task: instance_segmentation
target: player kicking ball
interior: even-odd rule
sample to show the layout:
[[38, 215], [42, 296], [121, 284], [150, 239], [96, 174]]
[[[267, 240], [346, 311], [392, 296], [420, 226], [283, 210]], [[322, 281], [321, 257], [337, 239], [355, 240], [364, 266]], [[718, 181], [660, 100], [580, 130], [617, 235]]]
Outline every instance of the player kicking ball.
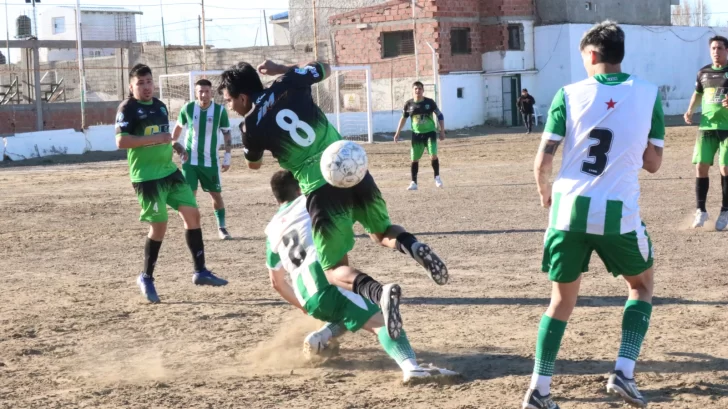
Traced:
[[[543, 271], [548, 272], [552, 285], [551, 303], [541, 320], [537, 339], [534, 370], [530, 386], [522, 405], [523, 409], [558, 409], [551, 396], [550, 387], [555, 362], [568, 320], [576, 304], [583, 272], [587, 271], [591, 255], [595, 250], [611, 274], [624, 277], [629, 290], [623, 314], [621, 343], [614, 371], [610, 374], [606, 387], [608, 393], [619, 395], [625, 402], [635, 407], [645, 407], [648, 403], [637, 388], [634, 370], [651, 317], [653, 288], [653, 247], [640, 216], [639, 201], [640, 190], [638, 177], [641, 168], [655, 174], [661, 166], [665, 131], [663, 111], [657, 86], [621, 71], [621, 65], [625, 52], [625, 33], [615, 22], [606, 21], [592, 27], [581, 39], [580, 50], [589, 79], [565, 86], [556, 95], [550, 108], [540, 148], [535, 159], [535, 175], [542, 206], [551, 209], [549, 226], [544, 239]], [[563, 140], [564, 144], [562, 166], [552, 186], [549, 181], [555, 153]]]
[[137, 283], [146, 299], [152, 303], [160, 303], [155, 287], [153, 274], [162, 242], [167, 229], [168, 216], [167, 209], [168, 205], [179, 212], [184, 222], [186, 241], [194, 262], [193, 283], [197, 285], [226, 286], [226, 281], [215, 276], [206, 267], [202, 231], [200, 227], [200, 217], [194, 194], [172, 159], [173, 149], [184, 162], [186, 154], [184, 149], [179, 143], [171, 144], [172, 136], [169, 132], [168, 112], [165, 104], [153, 96], [155, 87], [151, 69], [144, 64], [137, 64], [130, 70], [129, 79], [131, 95], [119, 105], [116, 121], [116, 140], [118, 149], [127, 149], [131, 182], [137, 194], [141, 209], [140, 220], [151, 224], [145, 245], [144, 258], [144, 269], [137, 279]]
[[414, 98], [407, 101], [403, 110], [403, 115], [399, 122], [394, 138], [395, 144], [399, 139], [401, 130], [406, 122], [407, 118], [411, 118], [412, 137], [411, 144], [411, 182], [407, 190], [418, 190], [417, 180], [419, 161], [423, 155], [426, 148], [431, 159], [431, 163], [434, 173], [435, 185], [439, 188], [443, 187], [439, 172], [439, 161], [437, 153], [437, 138], [436, 127], [433, 115], [437, 117], [439, 124], [439, 138], [442, 142], [445, 138], [444, 117], [434, 100], [424, 97], [424, 85], [419, 81], [415, 81], [412, 86]]
[[[185, 141], [187, 160], [183, 163], [182, 172], [195, 195], [199, 184], [204, 192], [208, 192], [212, 200], [220, 239], [227, 240], [232, 238], [227, 230], [225, 222], [225, 209], [222, 193], [221, 177], [220, 172], [225, 172], [230, 169], [231, 159], [232, 139], [228, 115], [224, 107], [212, 101], [212, 85], [209, 80], [201, 79], [195, 84], [195, 93], [197, 100], [186, 104], [180, 112], [172, 137], [175, 143], [179, 138], [186, 124], [188, 129]], [[218, 136], [221, 132], [223, 136], [225, 152], [222, 166], [219, 165], [218, 151], [219, 143]]]
[[[329, 323], [320, 330], [308, 335], [304, 342], [304, 352], [309, 356], [317, 354], [328, 348], [335, 338], [347, 330], [355, 332], [362, 328], [376, 335], [385, 352], [402, 368], [404, 385], [442, 378], [459, 377], [458, 373], [445, 369], [419, 366], [404, 329], [398, 329], [398, 337], [390, 337], [382, 310], [392, 310], [385, 303], [381, 310], [373, 303], [357, 294], [331, 285], [319, 263], [313, 237], [311, 220], [306, 207], [306, 199], [301, 193], [298, 182], [290, 171], [280, 170], [271, 177], [271, 188], [280, 208], [266, 228], [267, 244], [266, 261], [272, 285], [283, 299], [314, 318]], [[285, 279], [286, 271], [290, 276], [292, 288]], [[387, 292], [395, 284], [386, 284], [383, 291]]]
[[268, 88], [264, 89], [257, 70], [249, 64], [242, 62], [222, 73], [219, 89], [230, 109], [246, 117], [241, 126], [243, 135], [244, 155], [250, 169], [261, 168], [264, 151], [270, 151], [281, 167], [292, 172], [306, 198], [306, 207], [312, 220], [313, 238], [318, 254], [318, 260], [332, 284], [354, 292], [381, 306], [392, 338], [396, 338], [397, 327], [401, 327], [398, 308], [401, 290], [398, 285], [384, 286], [367, 275], [349, 266], [347, 254], [354, 246], [354, 223], [359, 221], [375, 242], [409, 255], [422, 266], [436, 283], [442, 285], [449, 279], [446, 266], [428, 245], [420, 242], [403, 228], [391, 223], [385, 201], [371, 174], [367, 173], [363, 180], [351, 188], [339, 188], [326, 183], [320, 168], [321, 156], [328, 146], [342, 139], [312, 98], [311, 86], [330, 75], [331, 69], [327, 64], [316, 62], [301, 67], [293, 66], [289, 67], [266, 61], [257, 68], [261, 73], [273, 76], [283, 74]]

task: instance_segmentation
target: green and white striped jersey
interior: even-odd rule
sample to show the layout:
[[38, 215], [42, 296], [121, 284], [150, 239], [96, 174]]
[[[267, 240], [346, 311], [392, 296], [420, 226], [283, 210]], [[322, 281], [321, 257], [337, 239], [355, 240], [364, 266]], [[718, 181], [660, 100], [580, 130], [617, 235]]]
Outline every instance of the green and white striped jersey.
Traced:
[[185, 138], [185, 144], [188, 155], [188, 160], [190, 164], [194, 166], [213, 167], [218, 167], [218, 149], [222, 140], [219, 136], [222, 132], [228, 132], [230, 129], [230, 124], [228, 116], [224, 106], [212, 102], [208, 108], [202, 109], [197, 101], [188, 103], [184, 106], [179, 115], [177, 123], [183, 125], [187, 125], [187, 134]]
[[294, 201], [282, 206], [265, 229], [267, 238], [266, 261], [267, 267], [274, 270], [282, 267], [289, 273], [297, 299], [303, 306], [313, 295], [330, 284], [318, 261], [317, 253], [312, 236], [311, 220], [306, 207], [306, 197], [302, 195]]
[[543, 138], [548, 140], [563, 141], [562, 165], [552, 187], [552, 205], [549, 227], [564, 231], [581, 232], [600, 235], [622, 234], [637, 230], [641, 225], [638, 202], [640, 194], [638, 175], [643, 165], [643, 154], [649, 142], [658, 147], [663, 147], [665, 131], [663, 109], [657, 86], [625, 73], [603, 74], [563, 87], [556, 95], [549, 111]]

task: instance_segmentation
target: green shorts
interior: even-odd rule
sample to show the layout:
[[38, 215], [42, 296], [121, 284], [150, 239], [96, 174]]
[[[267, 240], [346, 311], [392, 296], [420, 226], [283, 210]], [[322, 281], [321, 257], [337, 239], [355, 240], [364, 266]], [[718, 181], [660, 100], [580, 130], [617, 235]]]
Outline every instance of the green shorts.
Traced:
[[221, 179], [219, 167], [213, 167], [195, 166], [185, 162], [182, 167], [182, 172], [192, 191], [196, 191], [198, 187], [198, 182], [204, 192], [222, 192]]
[[182, 206], [197, 208], [195, 196], [179, 170], [170, 175], [161, 179], [133, 183], [141, 208], [139, 220], [152, 223], [165, 222], [168, 220], [167, 205], [177, 210]]
[[419, 161], [423, 155], [425, 148], [426, 148], [430, 156], [437, 156], [437, 135], [435, 131], [422, 134], [412, 132], [411, 150], [411, 161]]
[[728, 166], [728, 131], [724, 130], [701, 130], [696, 141], [692, 164], [704, 164], [713, 165], [716, 153], [719, 153], [719, 166]]
[[643, 223], [640, 229], [620, 235], [597, 235], [579, 232], [570, 232], [549, 228], [545, 235], [542, 271], [547, 272], [551, 281], [562, 283], [569, 283], [577, 280], [583, 272], [587, 272], [592, 251], [596, 251], [610, 273], [614, 276], [637, 276], [653, 266], [653, 246]]
[[310, 316], [325, 322], [343, 322], [346, 328], [351, 332], [355, 332], [362, 328], [371, 318], [380, 311], [379, 307], [368, 300], [359, 295], [332, 285], [328, 285], [308, 299], [304, 307]]
[[311, 218], [314, 241], [322, 268], [327, 270], [337, 265], [354, 246], [355, 235], [353, 228], [354, 223], [360, 222], [368, 234], [377, 233], [384, 233], [391, 225], [386, 204], [372, 176], [368, 172], [363, 180], [355, 186], [350, 188], [338, 188], [327, 183], [307, 195], [307, 209]]

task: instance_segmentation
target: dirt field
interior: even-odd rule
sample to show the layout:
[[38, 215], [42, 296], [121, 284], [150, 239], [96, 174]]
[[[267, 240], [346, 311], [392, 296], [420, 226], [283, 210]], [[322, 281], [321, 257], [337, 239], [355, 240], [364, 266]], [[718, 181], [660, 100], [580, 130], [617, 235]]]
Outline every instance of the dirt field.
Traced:
[[[488, 136], [449, 139], [440, 145], [444, 190], [436, 190], [426, 160], [420, 170], [420, 191], [406, 192], [409, 177], [408, 144], [381, 143], [368, 147], [372, 171], [388, 202], [392, 218], [433, 246], [449, 265], [451, 280], [444, 288], [434, 285], [411, 259], [377, 246], [362, 236], [350, 257], [355, 265], [385, 282], [400, 282], [405, 296], [402, 308], [405, 327], [420, 361], [462, 371], [465, 382], [448, 386], [401, 387], [401, 372], [368, 333], [348, 334], [342, 340], [341, 357], [315, 368], [302, 362], [299, 351], [304, 335], [320, 325], [282, 302], [270, 287], [264, 265], [264, 226], [276, 209], [267, 181], [277, 166], [268, 156], [261, 172], [244, 170], [237, 150], [233, 170], [224, 176], [229, 231], [238, 239], [227, 243], [216, 239], [210, 199], [201, 195], [208, 267], [231, 282], [226, 288], [196, 288], [191, 281], [191, 263], [179, 218], [173, 216], [155, 273], [162, 305], [144, 303], [134, 281], [140, 269], [146, 226], [137, 221], [138, 208], [125, 161], [26, 167], [5, 167], [0, 170], [0, 235], [3, 283], [0, 292], [0, 408], [517, 408], [529, 384], [539, 319], [549, 301], [550, 287], [545, 275], [539, 272], [546, 213], [539, 205], [531, 170], [539, 136], [488, 130]], [[694, 175], [690, 161], [696, 128], [669, 127], [663, 168], [657, 175], [642, 174], [642, 213], [656, 248], [657, 283], [654, 314], [638, 366], [638, 382], [653, 408], [728, 408], [728, 279], [724, 270], [726, 233], [687, 229], [694, 209]], [[603, 391], [618, 350], [626, 285], [608, 274], [595, 256], [583, 286], [581, 300], [568, 326], [556, 367], [553, 391], [562, 408], [616, 408], [622, 405]], [[715, 168], [708, 202], [712, 222], [720, 207], [720, 183]]]

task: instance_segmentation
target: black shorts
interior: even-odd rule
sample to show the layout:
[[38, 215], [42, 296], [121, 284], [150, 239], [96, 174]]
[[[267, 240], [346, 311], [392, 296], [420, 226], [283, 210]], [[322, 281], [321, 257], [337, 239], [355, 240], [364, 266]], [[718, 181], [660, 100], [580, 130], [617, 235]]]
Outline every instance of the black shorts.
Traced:
[[391, 224], [385, 201], [372, 176], [368, 172], [363, 180], [355, 186], [350, 188], [340, 188], [325, 184], [307, 195], [307, 209], [312, 221], [313, 238], [322, 268], [327, 270], [337, 265], [354, 246], [354, 233], [353, 226], [355, 222], [360, 222], [368, 233], [384, 233]]

